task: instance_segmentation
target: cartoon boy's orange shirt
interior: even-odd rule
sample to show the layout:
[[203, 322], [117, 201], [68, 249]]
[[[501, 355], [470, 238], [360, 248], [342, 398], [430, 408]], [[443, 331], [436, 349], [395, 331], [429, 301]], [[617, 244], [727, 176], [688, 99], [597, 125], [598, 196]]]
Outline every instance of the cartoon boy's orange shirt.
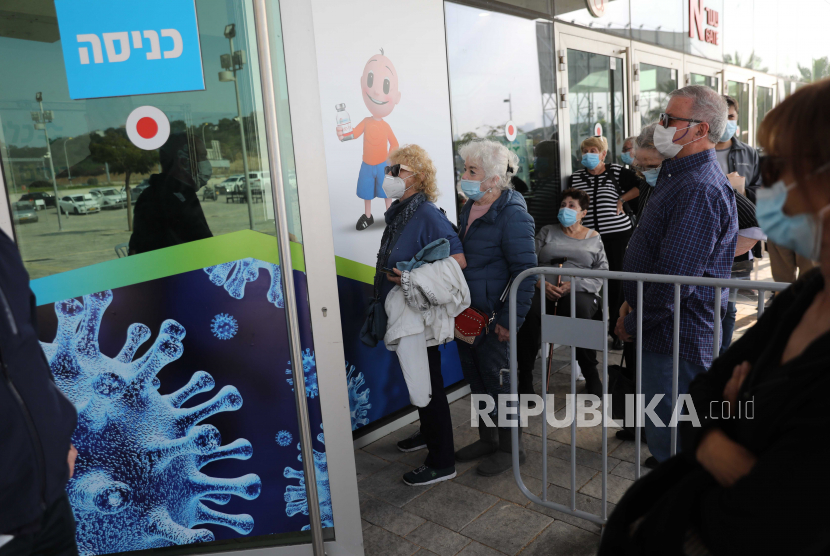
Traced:
[[377, 120], [371, 117], [366, 117], [354, 129], [354, 139], [358, 138], [365, 132], [363, 144], [363, 162], [373, 166], [378, 165], [386, 161], [390, 152], [398, 148], [399, 144], [388, 123], [382, 120]]

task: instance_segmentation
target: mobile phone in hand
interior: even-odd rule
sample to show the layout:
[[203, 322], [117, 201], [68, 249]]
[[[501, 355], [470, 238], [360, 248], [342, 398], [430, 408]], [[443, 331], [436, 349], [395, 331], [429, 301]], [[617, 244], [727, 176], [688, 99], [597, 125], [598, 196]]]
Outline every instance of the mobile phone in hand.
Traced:
[[381, 267], [380, 272], [382, 272], [388, 275], [393, 276], [397, 276], [397, 274], [393, 270], [389, 268]]

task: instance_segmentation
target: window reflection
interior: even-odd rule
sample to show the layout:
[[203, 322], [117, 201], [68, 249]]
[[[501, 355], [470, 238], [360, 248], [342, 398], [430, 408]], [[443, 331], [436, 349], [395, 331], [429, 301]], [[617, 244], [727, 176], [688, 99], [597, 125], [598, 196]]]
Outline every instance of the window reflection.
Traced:
[[690, 85], [702, 85], [710, 88], [719, 93], [719, 78], [711, 76], [693, 73], [690, 73]]
[[[16, 238], [27, 269], [33, 279], [116, 258], [130, 250], [135, 253], [246, 229], [276, 235], [270, 168], [268, 163], [255, 44], [243, 1], [196, 0], [206, 91], [83, 100], [69, 99], [59, 35], [45, 22], [24, 37], [5, 27], [0, 32], [0, 67], [8, 78], [0, 95], [0, 152], [10, 202], [32, 201], [39, 217], [24, 227], [15, 222]], [[138, 106], [153, 106], [162, 111], [170, 122], [170, 139], [160, 150], [143, 151], [131, 143], [125, 131], [127, 116]], [[278, 60], [280, 135], [283, 171], [292, 240], [301, 241], [292, 150], [284, 145], [291, 142], [282, 60]], [[58, 207], [61, 211], [62, 232], [58, 227]], [[234, 37], [228, 37], [229, 24], [233, 24]], [[54, 5], [47, 4], [54, 18]]]
[[570, 113], [570, 130], [572, 167], [575, 171], [581, 168], [581, 143], [585, 138], [596, 135], [595, 126], [599, 123], [608, 142], [608, 150], [606, 162], [616, 162], [624, 140], [624, 68], [623, 59], [569, 49], [567, 53], [568, 67], [568, 105]]
[[769, 87], [757, 86], [756, 89], [756, 123], [755, 130], [756, 136], [761, 123], [766, 115], [773, 107], [773, 89]]
[[668, 94], [678, 88], [677, 75], [677, 70], [648, 64], [640, 63], [640, 99], [639, 103], [641, 120], [641, 125], [645, 126], [658, 120], [661, 113], [668, 102]]
[[750, 144], [749, 127], [750, 96], [749, 91], [749, 85], [746, 83], [732, 81], [727, 82], [728, 95], [736, 99], [739, 103], [738, 130], [737, 135], [740, 141]]
[[[556, 73], [551, 23], [464, 6], [447, 2], [445, 8], [451, 101], [455, 176], [456, 184], [464, 171], [463, 161], [458, 154], [460, 147], [474, 139], [487, 138], [503, 142], [519, 156], [520, 166], [517, 176], [529, 189], [524, 195], [538, 227], [556, 221], [556, 212], [553, 208], [560, 189], [556, 110]], [[511, 118], [518, 128], [517, 138], [509, 142], [505, 136], [505, 125]], [[459, 197], [459, 211], [466, 199]]]

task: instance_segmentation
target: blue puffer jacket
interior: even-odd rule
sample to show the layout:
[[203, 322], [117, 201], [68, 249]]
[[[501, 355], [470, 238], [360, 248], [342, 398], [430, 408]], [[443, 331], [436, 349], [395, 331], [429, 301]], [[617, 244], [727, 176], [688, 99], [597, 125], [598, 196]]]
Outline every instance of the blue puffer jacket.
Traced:
[[[474, 221], [466, 234], [467, 223], [473, 201], [468, 201], [461, 211], [459, 226], [467, 267], [463, 270], [471, 295], [471, 306], [488, 314], [499, 308], [492, 327], [496, 324], [509, 329], [509, 308], [507, 302], [501, 307], [500, 298], [509, 280], [525, 270], [537, 266], [534, 237], [534, 221], [527, 211], [526, 202], [521, 194], [513, 190], [506, 190], [493, 204], [487, 213]], [[517, 327], [521, 327], [534, 295], [535, 277], [529, 277], [523, 281], [517, 294]]]

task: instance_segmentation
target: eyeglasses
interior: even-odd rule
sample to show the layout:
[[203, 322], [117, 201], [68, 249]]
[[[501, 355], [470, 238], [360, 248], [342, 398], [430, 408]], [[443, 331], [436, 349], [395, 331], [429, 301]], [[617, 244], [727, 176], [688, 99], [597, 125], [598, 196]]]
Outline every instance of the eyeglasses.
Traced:
[[683, 121], [691, 123], [704, 123], [700, 120], [683, 118], [673, 116], [667, 113], [661, 113], [659, 117], [659, 123], [662, 127], [667, 128], [669, 127], [669, 121], [674, 120]]
[[385, 175], [391, 175], [394, 177], [399, 177], [400, 170], [404, 169], [403, 170], [415, 173], [408, 166], [400, 164], [396, 164], [392, 166], [386, 166], [384, 170]]

